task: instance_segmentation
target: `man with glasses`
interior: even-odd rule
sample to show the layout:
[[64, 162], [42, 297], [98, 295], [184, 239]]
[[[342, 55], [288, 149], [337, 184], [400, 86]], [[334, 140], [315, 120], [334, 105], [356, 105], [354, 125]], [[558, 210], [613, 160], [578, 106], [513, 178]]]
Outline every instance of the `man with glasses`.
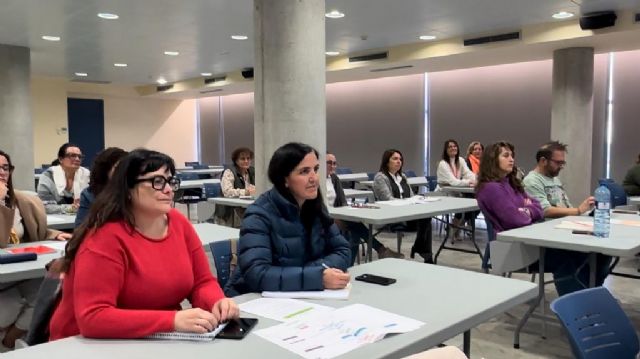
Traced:
[[88, 169], [81, 166], [84, 156], [78, 146], [70, 143], [66, 143], [59, 148], [58, 155], [58, 165], [52, 166], [42, 173], [39, 182], [37, 190], [38, 195], [45, 205], [46, 214], [67, 213], [75, 213], [79, 206], [79, 200], [81, 192], [89, 185], [90, 172]]
[[567, 145], [557, 141], [553, 141], [545, 144], [537, 151], [536, 156], [537, 166], [524, 178], [523, 183], [526, 192], [539, 201], [544, 211], [545, 218], [555, 218], [573, 215], [580, 215], [587, 212], [593, 208], [594, 204], [594, 198], [590, 196], [580, 203], [579, 207], [572, 207], [562, 183], [558, 177], [559, 174], [566, 164], [566, 159]]

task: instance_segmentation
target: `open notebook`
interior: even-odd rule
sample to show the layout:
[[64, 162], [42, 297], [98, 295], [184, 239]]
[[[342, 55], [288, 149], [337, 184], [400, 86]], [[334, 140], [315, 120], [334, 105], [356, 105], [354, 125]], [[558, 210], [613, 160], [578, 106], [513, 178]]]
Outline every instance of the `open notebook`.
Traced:
[[227, 323], [226, 322], [220, 324], [210, 332], [202, 334], [195, 333], [181, 332], [173, 331], [175, 332], [161, 332], [150, 335], [144, 338], [150, 339], [173, 340], [198, 341], [210, 341], [214, 339], [218, 334], [221, 331], [226, 327]]

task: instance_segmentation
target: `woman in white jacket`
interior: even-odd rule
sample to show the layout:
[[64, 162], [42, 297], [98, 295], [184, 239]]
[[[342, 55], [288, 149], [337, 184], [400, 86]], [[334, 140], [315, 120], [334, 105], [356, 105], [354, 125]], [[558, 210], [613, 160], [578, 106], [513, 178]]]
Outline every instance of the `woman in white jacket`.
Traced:
[[63, 213], [68, 212], [76, 212], [79, 206], [79, 200], [81, 192], [89, 185], [90, 171], [80, 165], [84, 157], [78, 146], [70, 143], [66, 143], [59, 148], [58, 155], [58, 159], [59, 165], [52, 166], [42, 173], [39, 182], [37, 190], [38, 195], [44, 204], [45, 208], [47, 214]]
[[[475, 187], [476, 182], [476, 176], [468, 167], [464, 159], [459, 156], [459, 147], [457, 141], [450, 139], [445, 141], [441, 160], [438, 165], [437, 174], [437, 181], [439, 186]], [[462, 213], [456, 213], [452, 224], [457, 228], [454, 235], [454, 239], [460, 239], [460, 227], [467, 221], [474, 221], [476, 213], [472, 212], [468, 212], [463, 220]]]

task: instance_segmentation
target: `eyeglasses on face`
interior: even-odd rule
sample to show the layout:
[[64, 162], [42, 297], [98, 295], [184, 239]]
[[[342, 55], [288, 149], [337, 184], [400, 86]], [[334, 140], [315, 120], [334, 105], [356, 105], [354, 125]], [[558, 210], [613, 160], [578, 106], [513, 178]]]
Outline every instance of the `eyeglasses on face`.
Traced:
[[328, 165], [335, 165], [333, 166], [337, 165], [337, 161], [333, 161], [327, 160], [326, 163]]
[[165, 178], [164, 176], [153, 176], [155, 177], [138, 179], [137, 178], [136, 183], [146, 182], [150, 182], [154, 190], [160, 191], [164, 190], [167, 182], [173, 191], [177, 191], [180, 187], [180, 181], [178, 178], [174, 177]]
[[85, 156], [81, 154], [70, 153], [66, 153], [65, 156], [67, 158], [74, 159], [83, 160]]
[[556, 165], [560, 166], [564, 166], [568, 163], [565, 161], [560, 161], [552, 159], [548, 159], [548, 161], [554, 162]]
[[9, 164], [0, 166], [0, 170], [2, 170], [6, 172], [13, 172], [13, 171], [15, 167], [12, 165], [7, 165]]

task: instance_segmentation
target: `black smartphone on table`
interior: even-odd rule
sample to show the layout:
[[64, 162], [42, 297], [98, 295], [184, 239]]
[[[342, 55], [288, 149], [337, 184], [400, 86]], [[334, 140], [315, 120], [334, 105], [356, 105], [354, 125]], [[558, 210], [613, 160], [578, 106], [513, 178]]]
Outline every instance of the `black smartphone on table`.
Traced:
[[594, 235], [594, 233], [593, 231], [585, 230], [572, 230], [572, 234], [590, 235]]
[[225, 327], [216, 337], [222, 339], [234, 339], [236, 340], [243, 339], [249, 332], [257, 323], [259, 319], [253, 318], [239, 318], [230, 320]]
[[396, 282], [396, 279], [381, 276], [369, 274], [363, 274], [354, 278], [356, 279], [354, 280], [362, 281], [375, 284], [386, 286], [392, 284]]

